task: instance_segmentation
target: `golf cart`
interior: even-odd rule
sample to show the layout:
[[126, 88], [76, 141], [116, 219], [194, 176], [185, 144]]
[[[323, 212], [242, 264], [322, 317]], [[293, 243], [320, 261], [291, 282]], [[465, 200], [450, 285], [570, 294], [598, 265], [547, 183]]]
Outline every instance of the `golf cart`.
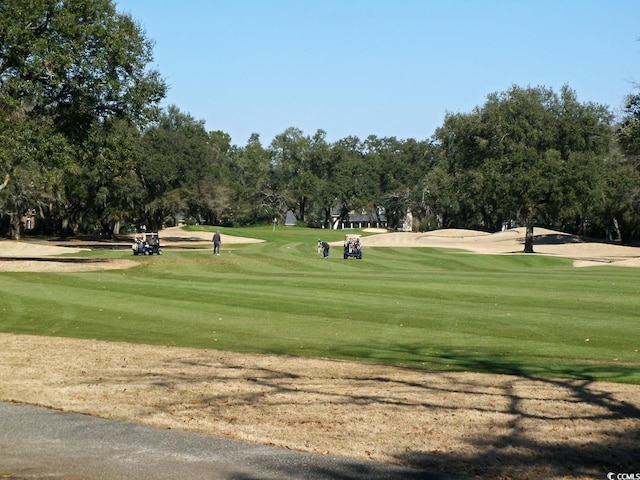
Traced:
[[362, 259], [362, 250], [360, 240], [360, 235], [350, 234], [345, 235], [344, 247], [344, 251], [343, 258], [347, 259], [351, 258]]
[[144, 233], [140, 236], [136, 236], [132, 245], [133, 255], [151, 255], [155, 254], [160, 255], [162, 254], [162, 250], [160, 244], [159, 233]]

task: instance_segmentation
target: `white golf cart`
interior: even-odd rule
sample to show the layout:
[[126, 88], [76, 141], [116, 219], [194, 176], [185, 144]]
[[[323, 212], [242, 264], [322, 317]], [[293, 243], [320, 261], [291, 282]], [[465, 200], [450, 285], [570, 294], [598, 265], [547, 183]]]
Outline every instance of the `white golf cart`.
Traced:
[[343, 258], [347, 259], [351, 258], [362, 259], [362, 249], [360, 239], [361, 235], [351, 234], [346, 234], [344, 244], [344, 251]]

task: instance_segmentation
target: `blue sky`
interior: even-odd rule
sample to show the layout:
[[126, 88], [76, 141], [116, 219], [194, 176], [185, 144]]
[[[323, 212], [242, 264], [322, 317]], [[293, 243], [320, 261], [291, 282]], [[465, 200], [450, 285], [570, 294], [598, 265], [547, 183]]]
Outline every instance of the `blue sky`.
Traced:
[[331, 142], [353, 135], [363, 139], [370, 135], [427, 140], [443, 122], [446, 112], [467, 112], [483, 104], [489, 93], [506, 91], [511, 85], [552, 87], [557, 92], [564, 83], [576, 91], [579, 101], [605, 104], [619, 114], [625, 95], [634, 91], [634, 82], [640, 84], [640, 0], [269, 0], [116, 0], [117, 11], [131, 14], [155, 43], [153, 67], [159, 70], [170, 86], [165, 105], [173, 105], [205, 123], [207, 130], [221, 130], [231, 135], [233, 144], [244, 146], [252, 133], [259, 133], [262, 144], [267, 147], [276, 135], [293, 126], [312, 136], [320, 128]]

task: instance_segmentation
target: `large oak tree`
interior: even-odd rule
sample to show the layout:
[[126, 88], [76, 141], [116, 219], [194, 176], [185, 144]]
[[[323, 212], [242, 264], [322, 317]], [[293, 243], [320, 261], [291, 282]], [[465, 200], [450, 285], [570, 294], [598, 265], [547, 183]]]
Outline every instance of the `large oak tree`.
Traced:
[[[443, 150], [444, 170], [451, 180], [440, 184], [455, 189], [459, 212], [466, 225], [479, 225], [486, 229], [496, 228], [503, 220], [516, 219], [526, 225], [525, 253], [533, 253], [533, 230], [535, 224], [557, 222], [568, 216], [589, 217], [590, 197], [598, 194], [601, 166], [607, 159], [611, 143], [611, 114], [605, 106], [589, 103], [580, 103], [572, 90], [565, 86], [558, 94], [545, 87], [523, 88], [514, 85], [509, 91], [489, 95], [485, 104], [469, 113], [448, 114], [442, 127], [437, 130], [435, 137]], [[452, 196], [450, 191], [441, 196]]]
[[[34, 207], [34, 201], [45, 207], [47, 197], [54, 195], [71, 208], [81, 209], [87, 214], [97, 191], [103, 192], [103, 198], [116, 198], [113, 180], [127, 175], [134, 152], [125, 123], [134, 127], [143, 125], [157, 114], [157, 104], [165, 95], [166, 87], [158, 72], [147, 68], [152, 59], [152, 45], [142, 30], [128, 15], [117, 13], [112, 0], [6, 0], [0, 4], [0, 133], [3, 140], [0, 150], [0, 168], [5, 187], [0, 193], [0, 208], [16, 218], [22, 209]], [[29, 181], [38, 186], [43, 198], [24, 197], [22, 203], [13, 200]], [[65, 183], [65, 189], [50, 191], [59, 184], [49, 180], [54, 170], [71, 182]], [[38, 153], [43, 147], [65, 153], [49, 156]], [[81, 217], [81, 212], [57, 210], [69, 216]], [[101, 212], [110, 217], [115, 211], [103, 208]], [[85, 185], [78, 189], [77, 179], [85, 180]], [[24, 171], [29, 171], [29, 179], [24, 177]], [[105, 222], [105, 218], [95, 218], [99, 222]]]

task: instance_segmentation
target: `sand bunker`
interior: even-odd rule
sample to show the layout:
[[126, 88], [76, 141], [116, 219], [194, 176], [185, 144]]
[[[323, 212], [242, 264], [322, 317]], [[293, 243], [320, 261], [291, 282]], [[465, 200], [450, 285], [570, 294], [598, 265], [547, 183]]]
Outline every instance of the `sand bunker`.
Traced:
[[[68, 257], [91, 247], [92, 243], [73, 240], [66, 242], [28, 241], [6, 241], [0, 241], [0, 271], [25, 272], [80, 271], [129, 268], [138, 264], [133, 260], [115, 260], [75, 257]], [[492, 234], [473, 230], [455, 229], [446, 229], [422, 233], [402, 232], [382, 233], [378, 230], [363, 239], [363, 247], [428, 247], [457, 249], [479, 254], [522, 254], [524, 244], [525, 228], [518, 228]], [[575, 267], [598, 266], [608, 265], [613, 266], [640, 267], [640, 248], [585, 240], [575, 236], [542, 228], [536, 228], [534, 246], [536, 254], [573, 258]], [[177, 226], [160, 231], [163, 246], [178, 248], [210, 244], [211, 232], [189, 232]], [[223, 245], [261, 242], [263, 240], [227, 235], [223, 235]], [[100, 242], [101, 249], [109, 246], [109, 242]], [[339, 241], [331, 244], [338, 246], [343, 244]], [[116, 246], [124, 247], [122, 242]]]
[[[101, 259], [70, 256], [89, 250], [96, 246], [100, 248], [128, 248], [128, 242], [90, 241], [84, 241], [74, 240], [54, 242], [43, 240], [15, 241], [4, 240], [0, 241], [0, 272], [70, 272], [121, 269], [130, 268], [140, 264], [134, 260], [116, 259]], [[178, 226], [160, 231], [160, 236], [163, 246], [169, 246], [175, 249], [200, 244], [209, 244], [212, 234], [208, 232], [188, 232]], [[230, 245], [246, 243], [259, 243], [263, 240], [227, 235], [223, 235], [223, 245]]]
[[[522, 254], [524, 248], [525, 228], [521, 227], [491, 234], [472, 230], [448, 229], [422, 233], [396, 232], [372, 235], [363, 239], [363, 247], [427, 247], [460, 249], [479, 254]], [[609, 265], [633, 267], [640, 267], [640, 248], [583, 240], [578, 237], [560, 232], [542, 228], [535, 228], [534, 250], [537, 254], [570, 258], [574, 259], [574, 267]]]

